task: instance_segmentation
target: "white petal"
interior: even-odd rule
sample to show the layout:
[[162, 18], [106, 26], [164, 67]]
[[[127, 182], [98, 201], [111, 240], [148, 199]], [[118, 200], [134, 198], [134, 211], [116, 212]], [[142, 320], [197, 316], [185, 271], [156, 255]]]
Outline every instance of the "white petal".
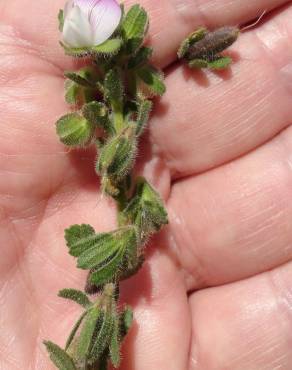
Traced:
[[90, 16], [90, 22], [94, 29], [94, 44], [98, 45], [102, 43], [108, 39], [114, 32], [118, 26], [120, 22], [121, 16], [122, 14], [120, 6], [115, 0], [99, 0], [96, 4], [92, 10]]
[[94, 43], [94, 34], [92, 28], [86, 15], [80, 8], [79, 6], [75, 6], [70, 10], [69, 10], [64, 21], [63, 35], [63, 39], [66, 44], [72, 47], [83, 47], [92, 46]]
[[64, 19], [66, 18], [70, 10], [73, 8], [74, 4], [74, 0], [70, 0], [68, 1], [67, 1], [64, 7]]

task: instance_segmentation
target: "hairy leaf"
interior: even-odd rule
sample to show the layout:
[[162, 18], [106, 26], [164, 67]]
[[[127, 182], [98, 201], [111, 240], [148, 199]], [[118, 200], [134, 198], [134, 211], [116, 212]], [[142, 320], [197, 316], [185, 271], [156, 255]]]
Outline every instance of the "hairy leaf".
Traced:
[[136, 139], [134, 138], [129, 138], [128, 135], [118, 135], [109, 139], [104, 147], [101, 149], [98, 160], [96, 164], [96, 170], [98, 174], [109, 176], [113, 176], [120, 179], [124, 178], [129, 172], [133, 166], [137, 148]]
[[103, 312], [102, 317], [102, 323], [100, 328], [97, 334], [95, 339], [89, 356], [91, 361], [92, 360], [94, 361], [98, 360], [104, 351], [109, 345], [111, 338], [113, 330], [113, 319], [112, 312], [108, 310], [107, 310]]
[[119, 367], [121, 358], [120, 357], [120, 324], [118, 315], [114, 315], [113, 318], [113, 328], [110, 343], [110, 355], [111, 361], [114, 367], [117, 368]]
[[86, 294], [79, 290], [71, 289], [64, 289], [60, 291], [59, 290], [58, 296], [63, 298], [71, 300], [77, 303], [83, 307], [86, 308], [91, 305], [91, 303]]
[[121, 329], [121, 333], [123, 337], [126, 336], [130, 329], [133, 323], [133, 311], [131, 307], [130, 306], [126, 306], [123, 311], [121, 315], [121, 323], [120, 321]]
[[62, 117], [57, 121], [56, 126], [56, 130], [58, 135], [61, 142], [68, 146], [79, 147], [88, 145], [91, 141], [94, 135], [94, 126], [88, 121], [77, 113], [71, 113]]
[[142, 241], [146, 238], [151, 234], [160, 230], [163, 225], [168, 223], [167, 213], [163, 205], [163, 203], [159, 195], [144, 178], [140, 178], [138, 181], [135, 193], [132, 199], [129, 204], [124, 211], [122, 215], [129, 223], [137, 226], [140, 232], [140, 236]]
[[230, 57], [219, 57], [219, 58], [213, 61], [207, 63], [209, 68], [217, 70], [224, 69], [228, 67], [229, 67], [232, 62], [232, 58]]
[[104, 82], [105, 94], [106, 98], [109, 100], [113, 107], [114, 111], [120, 111], [122, 110], [123, 98], [124, 89], [123, 84], [120, 73], [117, 69], [112, 69], [106, 74]]
[[86, 358], [89, 354], [91, 350], [93, 344], [97, 323], [99, 319], [101, 314], [101, 310], [98, 306], [94, 306], [88, 311], [87, 315], [79, 336], [77, 350], [77, 354], [80, 359]]
[[77, 370], [73, 361], [71, 357], [61, 348], [57, 345], [49, 341], [45, 341], [44, 343], [50, 356], [50, 358], [55, 365], [59, 370]]
[[155, 68], [149, 65], [137, 69], [136, 73], [146, 86], [149, 91], [152, 95], [157, 95], [161, 96], [165, 93], [166, 89], [164, 82], [163, 76], [161, 72]]
[[69, 248], [70, 254], [76, 257], [80, 255], [83, 251], [93, 244], [93, 240], [96, 235], [93, 227], [89, 225], [83, 224], [81, 225], [73, 225], [65, 230], [65, 237], [66, 243]]
[[69, 336], [66, 342], [65, 349], [67, 351], [73, 340], [84, 318], [87, 314], [87, 311], [85, 311], [80, 317], [73, 327]]
[[91, 279], [91, 282], [99, 286], [112, 281], [116, 278], [116, 276], [124, 262], [126, 257], [131, 256], [133, 250], [136, 250], [137, 242], [137, 238], [136, 229], [133, 227], [121, 228], [116, 234], [115, 232], [115, 238], [117, 246], [116, 252], [109, 257], [106, 262], [97, 267], [92, 271], [90, 279]]
[[138, 114], [136, 124], [137, 122], [136, 135], [139, 136], [143, 133], [143, 132], [148, 122], [151, 110], [152, 110], [153, 104], [150, 100], [144, 100], [142, 101], [141, 101], [138, 107]]
[[122, 26], [124, 33], [126, 39], [128, 40], [132, 39], [143, 38], [148, 26], [148, 17], [146, 12], [140, 5], [136, 4], [130, 8], [125, 17]]
[[141, 47], [134, 57], [133, 55], [130, 59], [128, 63], [128, 67], [131, 69], [135, 68], [149, 61], [153, 53], [153, 49], [148, 47]]

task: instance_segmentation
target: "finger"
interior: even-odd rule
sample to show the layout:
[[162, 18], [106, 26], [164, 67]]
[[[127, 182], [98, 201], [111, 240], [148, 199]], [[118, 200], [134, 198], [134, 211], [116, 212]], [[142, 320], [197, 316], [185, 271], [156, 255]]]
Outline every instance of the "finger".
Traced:
[[[161, 66], [165, 66], [176, 59], [176, 52], [182, 39], [198, 25], [203, 23], [211, 27], [215, 25], [231, 23], [242, 23], [254, 18], [265, 10], [270, 10], [288, 2], [285, 0], [258, 0], [250, 2], [246, 7], [246, 0], [235, 0], [231, 2], [227, 0], [220, 1], [216, 0], [210, 0], [202, 2], [187, 0], [162, 0], [158, 2], [154, 0], [145, 0], [140, 2], [149, 13], [151, 22], [151, 28], [150, 35], [155, 51], [155, 62]], [[39, 53], [63, 68], [68, 65], [69, 58], [64, 58], [62, 49], [58, 46], [59, 35], [57, 21], [56, 17], [59, 9], [64, 6], [64, 1], [58, 0], [33, 2], [29, 0], [12, 0], [9, 2], [3, 2], [0, 6], [1, 21], [13, 27], [16, 36], [29, 41], [33, 48], [37, 49]], [[126, 5], [131, 5], [137, 1], [126, 1]], [[23, 18], [23, 10], [28, 16]]]
[[290, 20], [292, 15], [292, 6], [281, 9], [280, 13], [256, 30], [242, 34], [232, 50], [240, 55], [238, 62], [234, 64], [229, 72], [218, 74], [211, 72], [191, 72], [185, 68], [178, 67], [166, 79], [168, 89], [151, 123], [151, 135], [157, 151], [164, 158], [174, 177], [179, 177], [202, 172], [238, 157], [243, 154], [255, 148], [273, 137], [291, 123], [292, 109], [291, 101], [292, 61], [292, 55], [290, 51], [292, 28]]
[[193, 338], [191, 346], [189, 370], [210, 370], [221, 369], [244, 370], [256, 370], [261, 369], [270, 370], [279, 369], [288, 370], [292, 368], [291, 333], [291, 288], [292, 266], [289, 264], [276, 270], [250, 279], [225, 286], [201, 291], [192, 295], [190, 301], [193, 320], [192, 326]]
[[121, 370], [146, 370], [153, 369], [186, 370], [188, 367], [188, 357], [189, 351], [191, 322], [190, 319], [188, 301], [184, 283], [182, 277], [174, 263], [171, 257], [164, 253], [163, 245], [155, 243], [155, 251], [151, 251], [151, 255], [138, 275], [125, 282], [122, 291], [122, 296], [126, 303], [134, 307], [134, 324], [125, 341], [122, 352], [123, 360]]
[[292, 205], [290, 201], [292, 194], [291, 160], [292, 150], [292, 128], [289, 128], [272, 141], [254, 152], [236, 161], [204, 174], [177, 183], [173, 188], [168, 205], [171, 223], [171, 231], [181, 264], [186, 271], [189, 289], [196, 289], [200, 287], [218, 285], [248, 277], [275, 267], [292, 259]]

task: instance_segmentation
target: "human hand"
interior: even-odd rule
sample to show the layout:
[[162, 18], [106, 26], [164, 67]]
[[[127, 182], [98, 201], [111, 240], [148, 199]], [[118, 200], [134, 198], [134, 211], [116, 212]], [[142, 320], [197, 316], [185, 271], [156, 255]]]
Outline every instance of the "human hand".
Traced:
[[[144, 0], [143, 4], [151, 16], [151, 40], [155, 49], [155, 62], [166, 71], [167, 93], [156, 106], [149, 129], [149, 143], [143, 146], [138, 165], [165, 198], [170, 217], [170, 225], [149, 245], [149, 257], [140, 273], [123, 284], [123, 299], [135, 306], [135, 323], [125, 342], [122, 370], [259, 370], [292, 369], [291, 337], [292, 211], [290, 204], [292, 135], [291, 128], [292, 57], [290, 43], [292, 3], [284, 0], [256, 0], [249, 2], [242, 0], [208, 0], [197, 2], [190, 0]], [[68, 152], [58, 141], [53, 123], [68, 110], [63, 98], [63, 70], [77, 68], [76, 62], [64, 56], [58, 44], [56, 13], [63, 4], [60, 0], [32, 2], [28, 0], [13, 0], [0, 3], [0, 90], [1, 112], [0, 162], [1, 180], [0, 228], [1, 248], [0, 270], [1, 296], [0, 367], [6, 370], [23, 369], [53, 369], [42, 342], [49, 338], [62, 346], [80, 309], [56, 297], [58, 290], [67, 287], [81, 288], [86, 274], [76, 269], [74, 260], [68, 255], [63, 237], [63, 229], [74, 223], [90, 223], [99, 231], [114, 228], [114, 211], [112, 201], [97, 195], [98, 185], [93, 166], [88, 165], [95, 157], [91, 151]], [[227, 24], [242, 24], [255, 18], [265, 10], [271, 11], [258, 27], [241, 35], [231, 52], [238, 55], [230, 70], [222, 73], [188, 71], [183, 65], [172, 65], [180, 41], [201, 23], [211, 28]]]

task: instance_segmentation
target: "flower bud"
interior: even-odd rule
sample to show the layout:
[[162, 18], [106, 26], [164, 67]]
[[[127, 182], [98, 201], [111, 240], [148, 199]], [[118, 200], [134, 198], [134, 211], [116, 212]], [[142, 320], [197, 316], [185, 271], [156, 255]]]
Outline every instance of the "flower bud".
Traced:
[[117, 1], [113, 0], [69, 0], [65, 6], [63, 16], [63, 40], [66, 45], [73, 48], [89, 47], [99, 45], [106, 41], [114, 32], [120, 23], [122, 12], [120, 6]]
[[118, 179], [123, 179], [129, 172], [133, 166], [134, 161], [136, 153], [137, 147], [136, 141], [134, 137], [129, 137], [128, 133], [124, 133], [124, 134], [116, 136], [110, 139], [107, 143], [101, 150], [98, 161], [96, 167], [97, 172], [100, 174]]

